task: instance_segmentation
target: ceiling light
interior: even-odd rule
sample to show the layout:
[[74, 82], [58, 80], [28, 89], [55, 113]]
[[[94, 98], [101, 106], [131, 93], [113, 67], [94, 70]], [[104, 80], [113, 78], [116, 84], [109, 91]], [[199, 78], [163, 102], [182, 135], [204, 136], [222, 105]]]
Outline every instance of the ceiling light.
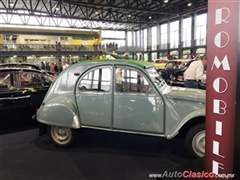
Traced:
[[131, 14], [128, 14], [127, 17], [131, 17]]
[[59, 11], [59, 7], [57, 5], [56, 10], [57, 11]]
[[95, 14], [99, 14], [98, 10], [97, 12], [96, 10]]
[[168, 3], [168, 0], [164, 0], [164, 3]]
[[10, 0], [9, 6], [12, 7], [14, 6], [14, 3], [11, 1]]
[[153, 17], [149, 16], [149, 20], [150, 19]]
[[188, 6], [192, 6], [192, 3], [190, 2], [189, 1]]

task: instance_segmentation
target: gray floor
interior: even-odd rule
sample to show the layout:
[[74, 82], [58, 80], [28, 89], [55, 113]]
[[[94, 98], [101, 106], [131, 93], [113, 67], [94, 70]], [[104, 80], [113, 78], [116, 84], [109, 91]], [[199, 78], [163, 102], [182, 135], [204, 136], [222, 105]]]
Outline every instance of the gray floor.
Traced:
[[119, 180], [148, 180], [154, 178], [149, 178], [149, 173], [161, 173], [168, 169], [176, 167], [187, 163], [192, 160], [185, 150], [183, 140], [168, 140], [161, 138], [107, 132], [92, 130], [83, 130], [79, 133], [80, 137], [76, 144], [72, 147], [63, 149], [55, 147], [48, 139], [46, 135], [38, 137], [38, 129], [31, 129], [18, 132], [13, 132], [0, 135], [0, 180], [112, 180], [110, 179]]

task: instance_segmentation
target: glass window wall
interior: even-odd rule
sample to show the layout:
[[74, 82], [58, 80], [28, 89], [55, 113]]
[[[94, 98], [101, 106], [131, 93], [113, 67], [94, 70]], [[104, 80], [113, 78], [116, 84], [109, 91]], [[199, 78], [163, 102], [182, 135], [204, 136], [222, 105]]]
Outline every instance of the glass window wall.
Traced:
[[179, 21], [173, 21], [175, 22], [171, 22], [170, 25], [170, 48], [178, 48], [179, 40]]
[[129, 47], [132, 47], [134, 44], [134, 42], [132, 42], [132, 31], [128, 31], [127, 34], [127, 44], [128, 42], [127, 46]]
[[125, 32], [123, 31], [117, 31], [103, 30], [102, 33], [102, 37], [105, 38], [125, 38]]
[[183, 47], [189, 47], [191, 46], [191, 42], [192, 30], [191, 32], [192, 26], [191, 28], [192, 24], [192, 18], [190, 17], [191, 18], [187, 18], [183, 20], [183, 40], [182, 38], [183, 42]]
[[161, 35], [160, 33], [161, 37], [161, 49], [167, 49], [167, 45], [168, 41], [167, 43], [167, 37], [168, 29], [167, 24], [163, 24], [160, 26], [161, 30]]
[[147, 29], [144, 29], [143, 32], [143, 50], [146, 51], [147, 49], [148, 44], [147, 43]]
[[160, 59], [167, 60], [167, 55], [168, 55], [167, 51], [161, 51], [159, 55]]
[[137, 40], [137, 47], [141, 47], [140, 44], [140, 30], [138, 30], [137, 33], [137, 38], [136, 36]]
[[152, 38], [151, 36], [152, 42], [152, 50], [157, 50], [157, 27], [155, 26], [151, 28], [151, 32]]
[[206, 27], [207, 23], [207, 15], [206, 13], [204, 14], [198, 15], [196, 18], [196, 38], [195, 36], [196, 41], [196, 45], [206, 45], [206, 38], [207, 32], [205, 31], [207, 31]]

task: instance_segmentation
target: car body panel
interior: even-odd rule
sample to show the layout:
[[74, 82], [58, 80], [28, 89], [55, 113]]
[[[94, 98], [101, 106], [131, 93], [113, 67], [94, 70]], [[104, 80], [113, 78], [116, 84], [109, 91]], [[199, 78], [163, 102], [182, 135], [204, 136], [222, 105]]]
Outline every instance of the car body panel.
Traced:
[[[36, 109], [40, 106], [45, 95], [52, 81], [44, 74], [40, 71], [36, 70], [20, 68], [10, 68], [6, 69], [0, 69], [0, 112], [1, 116], [0, 123], [0, 129], [5, 129], [13, 127], [17, 127], [24, 124], [29, 124], [33, 123], [32, 117], [35, 113]], [[38, 76], [41, 80], [40, 84], [34, 84], [33, 79], [34, 81], [34, 76]], [[3, 76], [11, 73], [10, 80], [9, 82], [7, 79], [4, 80]], [[23, 78], [23, 76], [29, 76], [29, 78]]]
[[[114, 106], [113, 128], [116, 129], [121, 129], [135, 131], [140, 132], [159, 133], [163, 133], [164, 128], [163, 124], [164, 114], [164, 106], [162, 98], [153, 86], [152, 86], [150, 91], [146, 93], [142, 93], [114, 92], [114, 103], [113, 108]], [[147, 81], [151, 80], [144, 76]], [[141, 111], [141, 109], [145, 109], [145, 111]]]
[[[85, 61], [71, 66], [62, 72], [53, 84], [46, 95], [40, 108], [37, 114], [37, 120], [43, 124], [75, 128], [82, 127], [105, 129], [107, 130], [127, 132], [139, 134], [146, 134], [158, 136], [164, 136], [168, 138], [174, 137], [178, 132], [180, 127], [192, 118], [205, 115], [205, 92], [198, 90], [193, 90], [185, 88], [179, 89], [170, 88], [159, 76], [151, 63], [133, 61], [129, 60], [107, 60], [105, 61]], [[132, 73], [139, 72], [141, 76], [137, 75], [140, 80], [145, 78], [148, 82], [149, 91], [144, 92], [140, 91], [132, 92], [118, 91], [116, 86], [117, 78], [117, 68], [125, 70]], [[111, 88], [107, 91], [98, 91], [91, 89], [89, 91], [81, 88], [80, 84], [87, 80], [88, 73], [93, 72], [93, 75], [97, 69], [102, 72], [104, 68], [111, 68]], [[91, 84], [85, 83], [88, 89]], [[129, 80], [133, 86], [135, 81]], [[99, 75], [97, 79], [97, 80], [103, 75]], [[142, 82], [138, 81], [140, 87]], [[90, 78], [92, 83], [94, 78]]]
[[44, 113], [40, 113], [38, 116], [38, 121], [44, 124], [47, 123], [48, 123], [51, 125], [59, 126], [63, 126], [73, 128], [79, 128], [80, 126], [80, 122], [77, 116], [76, 117], [77, 108], [67, 95], [66, 97], [56, 97], [52, 99], [45, 103], [41, 110]]
[[[79, 115], [81, 119], [81, 124], [83, 125], [90, 126], [103, 127], [110, 128], [112, 123], [112, 101], [113, 103], [112, 96], [111, 86], [112, 82], [112, 65], [108, 65], [104, 66], [99, 66], [98, 65], [96, 69], [91, 69], [87, 72], [85, 74], [87, 75], [93, 71], [99, 73], [98, 68], [102, 68], [104, 72], [101, 73], [108, 73], [104, 75], [105, 81], [107, 78], [109, 82], [102, 82], [101, 87], [99, 88], [93, 84], [89, 85], [88, 82], [88, 81], [90, 81], [85, 79], [86, 76], [81, 76], [81, 77], [77, 83], [77, 85], [75, 93], [76, 99], [76, 103], [78, 107], [79, 113]], [[93, 88], [90, 92], [88, 88]], [[94, 89], [95, 87], [95, 91], [92, 91]], [[81, 88], [85, 88], [84, 90]]]
[[156, 69], [163, 69], [165, 67], [167, 63], [155, 63], [154, 66]]

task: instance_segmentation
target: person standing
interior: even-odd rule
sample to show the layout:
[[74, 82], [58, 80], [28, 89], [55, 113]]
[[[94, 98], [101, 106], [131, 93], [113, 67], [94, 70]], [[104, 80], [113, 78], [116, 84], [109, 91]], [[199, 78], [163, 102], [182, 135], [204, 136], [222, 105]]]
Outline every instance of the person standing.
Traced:
[[50, 66], [50, 71], [53, 73], [55, 73], [54, 68], [54, 63], [51, 63]]
[[194, 88], [199, 89], [199, 86], [198, 81], [201, 80], [206, 79], [206, 75], [204, 74], [204, 70], [207, 64], [207, 56], [205, 55], [204, 54], [201, 58], [201, 60], [193, 61], [184, 73], [184, 86], [190, 88]]
[[58, 67], [58, 63], [55, 63], [54, 68], [55, 74], [58, 75], [59, 73]]
[[69, 65], [66, 61], [63, 63], [63, 64], [62, 68], [63, 70], [67, 68]]
[[46, 66], [45, 66], [47, 71], [50, 71], [50, 67], [49, 62], [46, 62]]
[[41, 69], [45, 70], [46, 67], [44, 62], [41, 62]]

